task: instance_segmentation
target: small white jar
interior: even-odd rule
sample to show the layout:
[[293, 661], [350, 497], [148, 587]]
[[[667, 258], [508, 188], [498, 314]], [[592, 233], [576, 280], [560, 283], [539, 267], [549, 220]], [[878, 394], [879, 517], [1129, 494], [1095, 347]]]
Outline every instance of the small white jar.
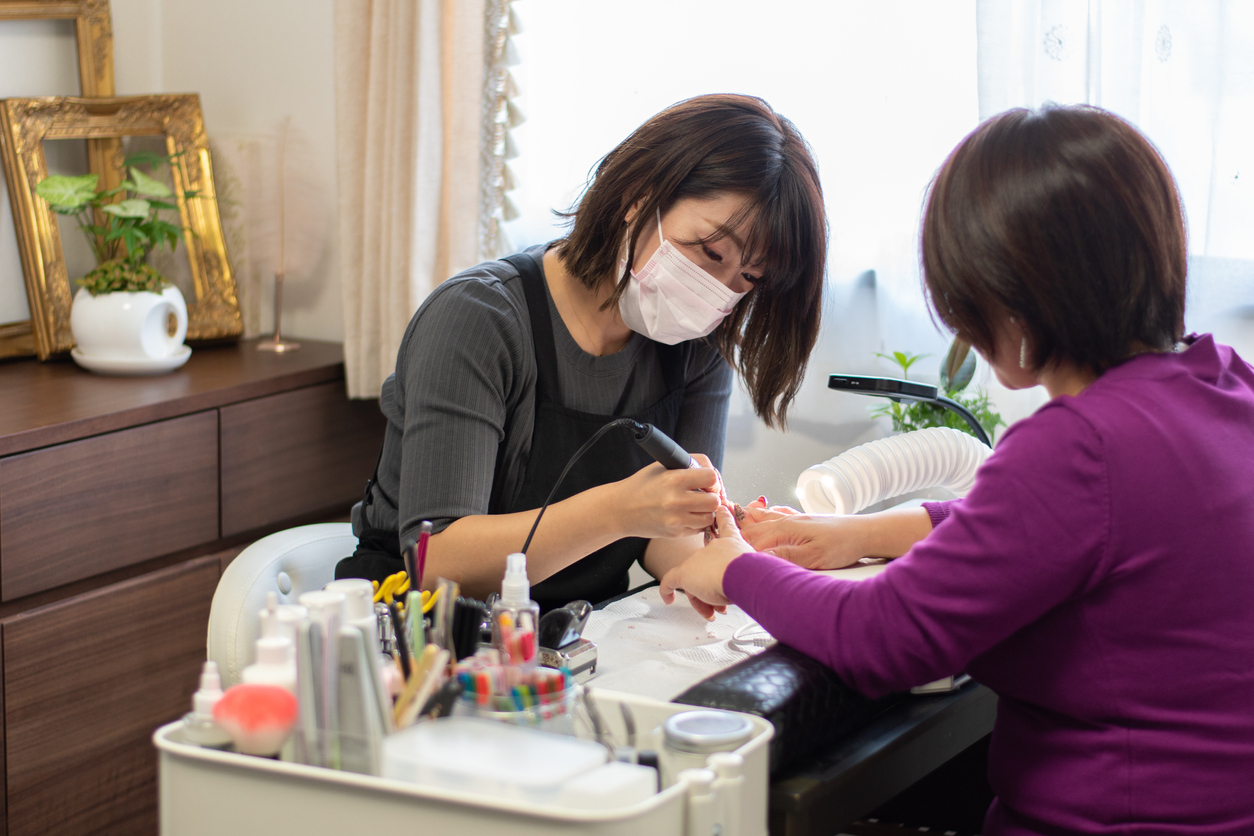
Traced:
[[659, 756], [663, 788], [671, 786], [681, 771], [688, 769], [705, 769], [710, 754], [732, 751], [747, 743], [754, 736], [754, 726], [749, 718], [728, 712], [716, 710], [699, 710], [677, 713], [667, 718], [663, 724], [663, 746]]

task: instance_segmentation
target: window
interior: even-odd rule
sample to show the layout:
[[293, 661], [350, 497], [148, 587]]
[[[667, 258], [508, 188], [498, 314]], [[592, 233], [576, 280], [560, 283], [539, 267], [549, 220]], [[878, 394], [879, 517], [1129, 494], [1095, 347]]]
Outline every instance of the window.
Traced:
[[516, 187], [509, 195], [521, 214], [505, 230], [515, 248], [559, 237], [563, 232], [550, 210], [570, 208], [598, 160], [647, 118], [675, 101], [706, 92], [736, 92], [760, 96], [794, 123], [811, 144], [822, 174], [831, 230], [828, 297], [823, 332], [787, 434], [770, 431], [757, 421], [744, 396], [733, 397], [724, 471], [732, 496], [748, 498], [764, 491], [776, 502], [791, 502], [797, 475], [805, 468], [852, 445], [883, 435], [885, 429], [868, 416], [869, 401], [827, 391], [826, 376], [835, 371], [889, 372], [872, 354], [885, 349], [934, 354], [937, 365], [949, 340], [931, 325], [920, 295], [916, 236], [923, 195], [931, 176], [946, 154], [977, 122], [975, 1], [858, 3], [729, 1], [710, 3], [637, 0], [627, 4], [561, 0], [515, 0], [523, 31], [516, 37], [521, 63], [514, 68], [526, 121], [514, 131], [520, 154], [511, 164]]
[[[675, 101], [705, 92], [758, 94], [794, 122], [813, 147], [823, 179], [831, 231], [824, 329], [786, 435], [768, 430], [755, 419], [744, 396], [733, 398], [724, 471], [732, 496], [749, 497], [764, 491], [774, 501], [790, 501], [797, 474], [815, 462], [885, 433], [888, 427], [869, 418], [870, 401], [826, 390], [829, 372], [896, 374], [875, 352], [899, 350], [930, 355], [910, 375], [934, 381], [949, 341], [927, 316], [920, 287], [917, 240], [922, 203], [930, 178], [956, 143], [978, 123], [980, 97], [1008, 96], [989, 113], [1020, 103], [1094, 101], [1130, 119], [1158, 145], [1180, 184], [1190, 231], [1189, 329], [1209, 331], [1254, 358], [1254, 165], [1254, 49], [1254, 7], [1240, 2], [1096, 5], [1080, 0], [1050, 4], [977, 4], [972, 0], [833, 2], [818, 0], [594, 3], [578, 0], [515, 0], [524, 31], [516, 38], [522, 64], [514, 68], [527, 121], [517, 129], [514, 202], [521, 214], [505, 228], [515, 247], [561, 236], [551, 210], [568, 208], [576, 200], [597, 160], [648, 117]], [[989, 389], [1007, 422], [1029, 415], [1046, 397], [1042, 389], [1008, 393], [982, 368], [975, 381]]]

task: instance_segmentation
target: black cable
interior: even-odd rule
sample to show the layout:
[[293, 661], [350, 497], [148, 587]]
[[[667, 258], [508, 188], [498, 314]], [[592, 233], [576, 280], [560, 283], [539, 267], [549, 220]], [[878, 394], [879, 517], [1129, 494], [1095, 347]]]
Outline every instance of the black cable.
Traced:
[[572, 466], [576, 463], [586, 451], [607, 432], [612, 428], [621, 426], [631, 428], [638, 435], [645, 432], [645, 425], [631, 419], [624, 418], [611, 421], [598, 430], [588, 441], [583, 444], [569, 460], [540, 510], [522, 548], [522, 553], [526, 553], [543, 514], [553, 499]]

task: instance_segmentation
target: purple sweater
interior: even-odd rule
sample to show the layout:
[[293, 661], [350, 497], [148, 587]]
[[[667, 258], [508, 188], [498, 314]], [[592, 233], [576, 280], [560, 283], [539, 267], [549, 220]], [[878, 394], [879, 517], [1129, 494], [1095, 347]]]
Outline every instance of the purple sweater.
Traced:
[[782, 641], [830, 665], [845, 681], [870, 696], [897, 691], [964, 670], [1000, 695], [990, 754], [989, 776], [997, 798], [989, 812], [984, 833], [1254, 834], [1254, 368], [1205, 335], [1180, 354], [1142, 355], [1106, 372], [1080, 395], [1056, 398], [1006, 433], [966, 499], [932, 511], [936, 530], [874, 579], [853, 583], [815, 574], [771, 556], [750, 553], [731, 562], [723, 581], [727, 595]]

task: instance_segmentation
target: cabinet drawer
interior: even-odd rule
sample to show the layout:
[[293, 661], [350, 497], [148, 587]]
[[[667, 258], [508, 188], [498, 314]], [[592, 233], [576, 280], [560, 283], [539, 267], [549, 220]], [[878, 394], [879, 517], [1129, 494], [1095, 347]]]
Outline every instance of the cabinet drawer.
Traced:
[[5, 750], [7, 763], [8, 827], [9, 834], [129, 834], [157, 832], [156, 760], [150, 739], [153, 729], [186, 713], [202, 662], [209, 609], [219, 574], [219, 556], [211, 555], [25, 613], [2, 624]]
[[218, 537], [218, 473], [217, 412], [208, 411], [0, 459], [0, 598], [6, 601], [214, 540]]
[[360, 498], [381, 446], [385, 422], [376, 401], [348, 401], [341, 383], [329, 383], [228, 406], [221, 408], [222, 537], [226, 537], [318, 512], [341, 508], [344, 513]]

